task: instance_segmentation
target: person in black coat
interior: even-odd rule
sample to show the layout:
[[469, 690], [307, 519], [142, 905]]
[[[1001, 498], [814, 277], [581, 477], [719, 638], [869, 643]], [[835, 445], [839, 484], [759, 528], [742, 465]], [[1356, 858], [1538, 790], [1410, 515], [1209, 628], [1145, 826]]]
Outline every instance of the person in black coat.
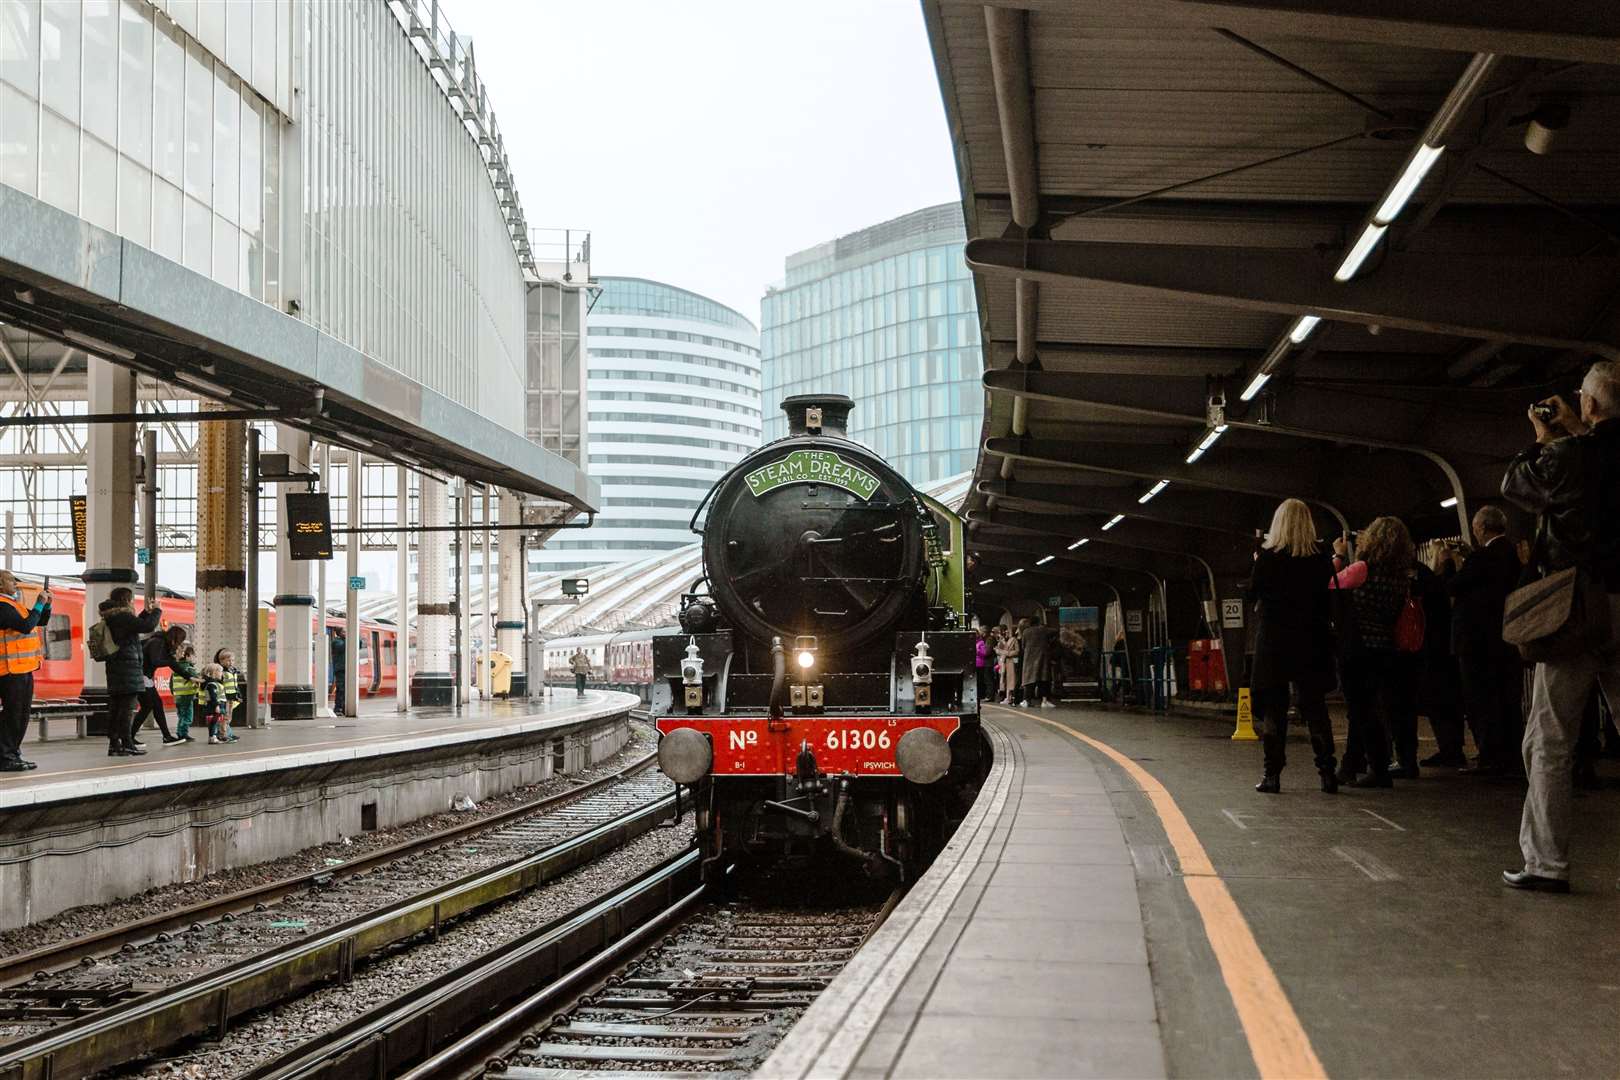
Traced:
[[109, 719], [109, 756], [127, 756], [145, 754], [145, 749], [134, 743], [132, 726], [137, 704], [145, 683], [144, 657], [140, 639], [157, 628], [161, 619], [161, 609], [156, 605], [137, 615], [133, 607], [133, 591], [127, 587], [118, 587], [99, 606], [101, 620], [105, 622], [113, 651], [105, 662]]
[[1434, 554], [1432, 566], [1421, 569], [1414, 583], [1414, 590], [1421, 600], [1425, 614], [1425, 636], [1422, 657], [1424, 668], [1421, 682], [1420, 711], [1427, 716], [1437, 744], [1437, 752], [1421, 761], [1421, 766], [1462, 768], [1466, 765], [1459, 665], [1451, 647], [1452, 603], [1443, 574], [1450, 562], [1452, 547], [1439, 547]]
[[1257, 626], [1251, 680], [1256, 718], [1261, 730], [1265, 774], [1255, 790], [1264, 793], [1280, 792], [1280, 774], [1284, 766], [1290, 692], [1309, 732], [1322, 792], [1337, 792], [1335, 746], [1324, 695], [1335, 686], [1329, 583], [1334, 571], [1327, 555], [1320, 550], [1309, 508], [1300, 499], [1287, 499], [1277, 509], [1262, 548], [1257, 553], [1247, 593], [1256, 608]]
[[132, 730], [139, 732], [148, 716], [154, 716], [162, 736], [162, 745], [170, 746], [193, 740], [174, 735], [169, 728], [160, 691], [156, 688], [155, 677], [159, 670], [180, 668], [187, 669], [194, 675], [196, 670], [176, 657], [187, 636], [184, 627], [171, 626], [162, 633], [153, 635], [147, 639], [143, 647], [143, 662], [144, 680], [137, 713], [132, 722]]
[[1452, 549], [1444, 576], [1453, 604], [1450, 632], [1451, 648], [1459, 663], [1465, 713], [1480, 757], [1478, 772], [1518, 772], [1522, 731], [1523, 665], [1515, 649], [1504, 642], [1502, 632], [1505, 599], [1518, 585], [1523, 569], [1513, 542], [1507, 535], [1507, 517], [1499, 506], [1484, 506], [1474, 515], [1471, 525], [1477, 546], [1463, 558], [1460, 551]]

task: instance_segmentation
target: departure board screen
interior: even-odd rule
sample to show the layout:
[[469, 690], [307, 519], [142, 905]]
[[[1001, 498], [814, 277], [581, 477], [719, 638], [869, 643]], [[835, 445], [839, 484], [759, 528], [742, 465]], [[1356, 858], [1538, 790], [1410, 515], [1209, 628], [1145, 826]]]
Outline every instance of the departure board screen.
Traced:
[[329, 499], [326, 493], [298, 493], [288, 492], [285, 497], [288, 522], [288, 533], [290, 558], [301, 561], [326, 560], [332, 558], [332, 542]]

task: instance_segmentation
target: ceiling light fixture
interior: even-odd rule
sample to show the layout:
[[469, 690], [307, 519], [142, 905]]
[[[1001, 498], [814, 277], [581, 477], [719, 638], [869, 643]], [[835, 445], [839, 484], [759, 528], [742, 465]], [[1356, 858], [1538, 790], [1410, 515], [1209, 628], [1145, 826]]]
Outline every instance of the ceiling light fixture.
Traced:
[[1010, 577], [1015, 576], [1024, 572], [1023, 568], [1007, 571], [1005, 576]]
[[1082, 538], [1069, 545], [1068, 546], [1067, 550], [1075, 550], [1089, 542], [1089, 538]]
[[72, 329], [66, 329], [61, 332], [63, 337], [100, 357], [121, 359], [127, 361], [136, 359], [137, 353]]
[[173, 378], [179, 382], [215, 395], [228, 398], [233, 396], [231, 390], [219, 384], [184, 371], [176, 371]]
[[1185, 464], [1192, 464], [1199, 460], [1206, 451], [1200, 446], [1194, 448], [1185, 459]]
[[1299, 317], [1289, 331], [1288, 336], [1289, 340], [1295, 344], [1300, 344], [1307, 338], [1321, 321], [1321, 317], [1313, 314], [1307, 314]]
[[1441, 501], [1440, 506], [1443, 508], [1453, 508], [1457, 506], [1459, 501], [1457, 497], [1453, 496]]
[[1056, 556], [1048, 555], [1036, 560], [1036, 565], [1043, 565], [1054, 560]]
[[1444, 146], [1432, 146], [1421, 143], [1409, 159], [1403, 172], [1373, 215], [1373, 221], [1381, 225], [1387, 225], [1397, 217], [1444, 150]]
[[1268, 371], [1260, 371], [1253, 378], [1241, 394], [1240, 399], [1246, 402], [1256, 397], [1272, 376]]
[[1342, 283], [1352, 279], [1387, 231], [1387, 226], [1369, 222], [1334, 274], [1334, 280]]
[[991, 578], [983, 579], [978, 582], [979, 585], [983, 586], [991, 583], [996, 579], [992, 576]]
[[1171, 482], [1167, 479], [1161, 479], [1147, 492], [1138, 498], [1139, 504], [1145, 504], [1151, 500], [1158, 494], [1162, 492]]
[[1106, 531], [1111, 529], [1120, 523], [1124, 520], [1124, 514], [1117, 514], [1102, 526], [1102, 530]]

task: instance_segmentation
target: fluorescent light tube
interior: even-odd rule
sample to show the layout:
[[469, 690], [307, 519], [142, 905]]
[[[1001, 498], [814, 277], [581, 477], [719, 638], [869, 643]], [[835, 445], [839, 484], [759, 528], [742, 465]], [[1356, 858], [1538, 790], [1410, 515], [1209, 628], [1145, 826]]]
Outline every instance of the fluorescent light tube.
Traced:
[[1145, 504], [1166, 488], [1170, 482], [1166, 479], [1161, 479], [1147, 492], [1138, 498], [1139, 504]]
[[62, 330], [62, 336], [100, 357], [121, 359], [126, 361], [135, 359], [137, 354], [132, 351], [72, 329]]
[[1442, 501], [1439, 505], [1443, 508], [1453, 508], [1457, 506], [1459, 500], [1455, 497], [1451, 497]]
[[1218, 428], [1213, 429], [1207, 433], [1198, 445], [1198, 450], [1208, 450], [1217, 442], [1226, 429], [1224, 425]]
[[993, 577], [991, 578], [983, 579], [978, 582], [979, 585], [983, 586], [991, 583], [996, 579]]
[[1019, 568], [1007, 572], [1005, 576], [1010, 577], [1015, 576], [1024, 572], [1023, 568]]
[[1068, 546], [1067, 550], [1075, 550], [1089, 542], [1089, 538], [1082, 538], [1073, 543]]
[[1322, 319], [1317, 315], [1302, 315], [1294, 324], [1288, 332], [1288, 339], [1295, 344], [1300, 344], [1309, 336]]
[[193, 375], [185, 371], [177, 371], [174, 376], [175, 380], [197, 389], [223, 397], [232, 397], [232, 391], [224, 386], [206, 379]]
[[1191, 451], [1185, 459], [1185, 464], [1192, 464], [1199, 460], [1205, 452], [1204, 447], [1198, 446]]
[[1124, 514], [1117, 514], [1101, 527], [1103, 531], [1110, 530], [1124, 520]]
[[1405, 170], [1392, 187], [1373, 216], [1374, 221], [1385, 226], [1397, 217], [1445, 148], [1422, 144], [1408, 162]]
[[1261, 390], [1271, 377], [1269, 372], [1262, 371], [1257, 373], [1248, 385], [1240, 395], [1241, 400], [1246, 402], [1252, 400]]
[[1043, 565], [1054, 560], [1055, 556], [1049, 555], [1036, 560], [1036, 565]]
[[1388, 227], [1370, 222], [1340, 265], [1334, 275], [1334, 281], [1345, 282], [1353, 278], [1367, 258], [1377, 245], [1386, 231]]

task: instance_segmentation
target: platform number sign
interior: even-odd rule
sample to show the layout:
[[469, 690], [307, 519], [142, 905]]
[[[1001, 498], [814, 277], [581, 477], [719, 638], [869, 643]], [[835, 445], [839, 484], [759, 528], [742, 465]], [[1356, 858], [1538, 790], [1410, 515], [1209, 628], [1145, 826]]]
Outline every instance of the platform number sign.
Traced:
[[363, 576], [352, 576], [348, 578], [348, 589], [357, 592], [366, 590], [367, 579]]
[[1222, 599], [1221, 604], [1222, 627], [1226, 629], [1240, 629], [1244, 626], [1243, 609], [1243, 601], [1239, 599]]
[[1144, 621], [1142, 610], [1127, 610], [1126, 615], [1126, 630], [1131, 633], [1139, 633], [1143, 631]]
[[563, 596], [576, 597], [582, 597], [588, 595], [589, 580], [584, 578], [563, 579], [561, 583], [561, 591]]

